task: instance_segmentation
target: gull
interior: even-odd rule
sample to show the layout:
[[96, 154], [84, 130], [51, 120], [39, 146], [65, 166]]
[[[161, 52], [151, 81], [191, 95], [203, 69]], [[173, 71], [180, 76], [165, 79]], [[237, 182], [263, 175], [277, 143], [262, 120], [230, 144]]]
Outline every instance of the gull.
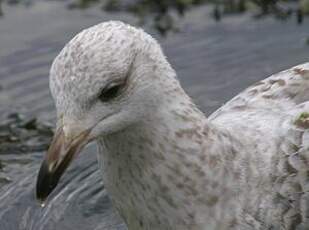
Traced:
[[98, 147], [98, 161], [105, 186], [116, 209], [125, 222], [129, 230], [255, 230], [275, 229], [282, 230], [309, 229], [309, 80], [309, 63], [296, 66], [254, 84], [236, 96], [207, 118], [198, 108], [182, 88], [177, 78], [176, 73], [167, 60], [156, 40], [142, 30], [118, 21], [109, 21], [94, 26], [79, 33], [66, 45], [55, 59], [50, 70], [50, 88], [57, 110], [57, 125], [55, 135], [40, 168], [37, 181], [37, 198], [41, 201], [45, 201], [74, 157], [90, 142], [95, 141]]

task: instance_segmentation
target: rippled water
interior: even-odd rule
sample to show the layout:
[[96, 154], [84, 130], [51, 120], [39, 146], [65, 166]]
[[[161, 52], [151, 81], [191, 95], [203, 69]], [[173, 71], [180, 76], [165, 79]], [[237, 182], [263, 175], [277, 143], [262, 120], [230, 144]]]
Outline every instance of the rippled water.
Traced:
[[[25, 133], [26, 137], [20, 142], [6, 139], [7, 127], [1, 125], [9, 123], [6, 113], [17, 111], [26, 114], [21, 123], [31, 123], [30, 117], [39, 117], [41, 121], [54, 123], [54, 108], [48, 89], [48, 72], [52, 60], [68, 40], [81, 29], [108, 19], [119, 19], [127, 21], [135, 21], [131, 17], [123, 14], [107, 14], [95, 9], [83, 11], [67, 11], [62, 3], [49, 1], [37, 3], [30, 8], [18, 7], [4, 7], [5, 17], [0, 20], [0, 86], [0, 110], [2, 117], [0, 124], [0, 230], [69, 230], [78, 229], [85, 230], [126, 229], [112, 209], [111, 204], [103, 185], [96, 161], [96, 147], [92, 144], [77, 158], [62, 179], [59, 185], [44, 208], [40, 207], [34, 196], [34, 190], [37, 172], [51, 134], [43, 134], [34, 129], [19, 128], [17, 136]], [[305, 45], [305, 40], [309, 33], [308, 19], [303, 27], [298, 27], [291, 21], [283, 23], [268, 19], [261, 21], [253, 21], [247, 16], [226, 18], [221, 24], [216, 24], [205, 16], [205, 9], [201, 8], [190, 13], [182, 24], [183, 32], [172, 35], [165, 39], [159, 38], [169, 59], [177, 71], [184, 87], [204, 111], [208, 113], [219, 107], [225, 101], [250, 84], [265, 77], [270, 74], [308, 60], [309, 47]], [[17, 124], [13, 116], [13, 124]]]
[[0, 199], [0, 211], [1, 229], [10, 230], [25, 229], [29, 230], [52, 229], [77, 229], [78, 227], [82, 229], [125, 229], [119, 220], [112, 211], [110, 202], [106, 194], [97, 169], [94, 146], [90, 146], [87, 150], [88, 153], [83, 154], [73, 167], [68, 171], [67, 176], [63, 179], [61, 184], [43, 209], [35, 199], [34, 194], [35, 180], [38, 168], [42, 159], [42, 155], [51, 139], [52, 133], [49, 128], [38, 122], [37, 127], [27, 128], [26, 125], [33, 120], [20, 121], [5, 118], [0, 126], [0, 160], [1, 158], [0, 181], [1, 190]]

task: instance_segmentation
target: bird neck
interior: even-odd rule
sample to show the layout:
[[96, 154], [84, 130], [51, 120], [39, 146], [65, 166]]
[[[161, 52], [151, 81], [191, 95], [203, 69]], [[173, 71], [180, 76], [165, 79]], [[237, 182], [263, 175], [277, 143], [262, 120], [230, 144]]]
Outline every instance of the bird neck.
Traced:
[[[202, 112], [201, 113], [186, 94], [181, 97], [175, 97], [160, 108], [145, 122], [139, 125], [130, 127], [123, 131], [103, 138], [98, 141], [103, 164], [101, 167], [106, 187], [116, 207], [131, 229], [165, 229], [170, 225], [175, 227], [176, 222], [182, 225], [195, 226], [195, 217], [190, 216], [190, 206], [197, 201], [199, 193], [205, 196], [209, 204], [213, 203], [211, 193], [207, 197], [206, 184], [212, 179], [207, 177], [208, 163], [214, 164], [220, 161], [215, 162], [206, 154], [207, 149], [214, 150], [214, 157], [220, 149], [212, 148], [213, 140], [217, 140], [219, 136], [226, 136], [210, 125]], [[144, 227], [140, 227], [140, 222], [144, 222]], [[201, 178], [201, 181], [196, 181], [196, 178]], [[155, 216], [155, 212], [161, 215]], [[157, 226], [160, 222], [163, 226]]]

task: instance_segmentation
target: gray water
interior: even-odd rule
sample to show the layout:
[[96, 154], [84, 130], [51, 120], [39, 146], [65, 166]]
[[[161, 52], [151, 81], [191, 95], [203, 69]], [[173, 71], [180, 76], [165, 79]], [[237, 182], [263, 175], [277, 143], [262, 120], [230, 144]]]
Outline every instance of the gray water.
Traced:
[[[126, 229], [112, 208], [100, 176], [96, 162], [95, 145], [89, 146], [73, 163], [62, 179], [59, 185], [44, 208], [40, 207], [34, 196], [34, 190], [37, 172], [50, 138], [50, 134], [42, 134], [35, 129], [31, 131], [22, 129], [18, 131], [28, 136], [17, 143], [23, 143], [33, 148], [22, 148], [20, 152], [16, 150], [17, 145], [13, 144], [11, 149], [5, 149], [3, 138], [1, 123], [7, 123], [6, 114], [17, 111], [25, 114], [25, 121], [37, 116], [41, 122], [53, 125], [55, 121], [55, 112], [48, 88], [48, 73], [51, 62], [67, 41], [75, 34], [82, 29], [105, 20], [116, 19], [136, 24], [136, 19], [129, 15], [104, 13], [97, 9], [90, 9], [83, 11], [73, 11], [67, 10], [64, 3], [53, 1], [39, 1], [29, 8], [22, 6], [14, 7], [4, 6], [5, 17], [0, 19], [0, 110], [2, 119], [0, 123], [0, 181], [0, 230], [69, 230], [78, 229], [85, 230]], [[151, 28], [145, 29], [157, 38], [162, 45], [168, 58], [178, 73], [179, 78], [186, 90], [205, 113], [209, 114], [230, 98], [252, 83], [280, 70], [308, 61], [309, 48], [304, 42], [309, 35], [309, 20], [306, 18], [304, 26], [296, 26], [293, 20], [284, 23], [268, 18], [256, 22], [248, 15], [227, 17], [220, 23], [215, 23], [207, 16], [208, 8], [203, 7], [192, 11], [179, 24], [181, 32], [162, 38]]]

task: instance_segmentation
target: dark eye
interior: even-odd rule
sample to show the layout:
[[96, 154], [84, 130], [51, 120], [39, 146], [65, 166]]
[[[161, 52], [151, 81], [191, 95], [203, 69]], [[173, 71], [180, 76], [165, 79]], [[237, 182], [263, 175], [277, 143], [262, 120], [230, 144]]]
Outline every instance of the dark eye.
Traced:
[[114, 98], [119, 95], [120, 89], [121, 89], [121, 85], [115, 85], [111, 87], [109, 87], [107, 88], [102, 90], [101, 94], [99, 95], [99, 99], [103, 102], [109, 101], [110, 100]]

